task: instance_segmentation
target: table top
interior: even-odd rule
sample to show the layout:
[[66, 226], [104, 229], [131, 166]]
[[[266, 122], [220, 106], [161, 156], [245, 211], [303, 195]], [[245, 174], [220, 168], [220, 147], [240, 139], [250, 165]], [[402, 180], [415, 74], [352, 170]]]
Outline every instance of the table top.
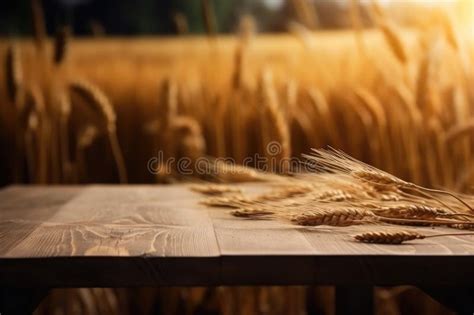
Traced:
[[[403, 245], [364, 244], [353, 241], [351, 235], [380, 227], [367, 225], [341, 228], [323, 226], [310, 228], [298, 227], [285, 222], [269, 220], [251, 220], [232, 217], [226, 208], [208, 208], [198, 203], [204, 197], [190, 190], [187, 185], [144, 185], [130, 186], [93, 185], [89, 186], [12, 186], [0, 191], [0, 286], [85, 287], [94, 286], [217, 285], [293, 284], [394, 285], [398, 284], [449, 285], [471, 284], [474, 276], [474, 236], [452, 236], [413, 241]], [[249, 192], [266, 190], [262, 184], [241, 186]], [[443, 228], [418, 228], [425, 234], [444, 232]]]

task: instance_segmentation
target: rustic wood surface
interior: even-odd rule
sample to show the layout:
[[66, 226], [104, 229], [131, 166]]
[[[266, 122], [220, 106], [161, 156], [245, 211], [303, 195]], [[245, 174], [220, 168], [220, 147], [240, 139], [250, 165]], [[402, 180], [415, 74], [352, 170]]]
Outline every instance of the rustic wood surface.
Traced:
[[[474, 273], [474, 236], [445, 237], [414, 241], [400, 246], [364, 244], [353, 241], [351, 235], [361, 231], [382, 228], [375, 226], [302, 228], [283, 222], [264, 220], [247, 220], [232, 217], [225, 208], [207, 208], [197, 203], [202, 197], [184, 185], [162, 186], [92, 186], [13, 186], [0, 191], [0, 286], [76, 287], [82, 286], [227, 285], [262, 284], [320, 284], [375, 285], [415, 284], [424, 285], [454, 285], [471, 284]], [[427, 234], [447, 231], [441, 228], [417, 228]], [[249, 192], [261, 191], [264, 187], [256, 185], [248, 185], [244, 188]]]

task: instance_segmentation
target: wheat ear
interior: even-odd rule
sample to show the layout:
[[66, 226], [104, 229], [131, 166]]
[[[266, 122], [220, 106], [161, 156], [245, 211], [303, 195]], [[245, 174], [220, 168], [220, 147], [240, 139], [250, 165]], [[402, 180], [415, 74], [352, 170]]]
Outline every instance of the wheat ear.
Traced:
[[360, 223], [363, 220], [372, 217], [372, 213], [367, 211], [355, 208], [348, 208], [346, 209], [328, 210], [324, 209], [317, 211], [311, 212], [307, 212], [294, 216], [291, 220], [298, 225], [309, 226], [327, 225], [334, 226], [346, 226]]
[[170, 126], [169, 126], [173, 136], [177, 141], [176, 149], [175, 154], [179, 154], [183, 157], [190, 158], [194, 161], [205, 154], [206, 146], [206, 142], [204, 137], [202, 133], [202, 129], [197, 120], [193, 118], [186, 116], [177, 116], [172, 122]]
[[5, 79], [7, 87], [7, 94], [11, 102], [13, 102], [18, 110], [19, 104], [19, 96], [20, 90], [23, 85], [24, 80], [23, 75], [22, 64], [21, 64], [19, 48], [16, 44], [11, 44], [7, 49], [5, 57]]
[[246, 208], [234, 210], [230, 212], [232, 216], [243, 218], [260, 218], [268, 216], [275, 214], [275, 212], [259, 207], [246, 207]]
[[84, 151], [85, 153], [86, 148], [90, 147], [95, 140], [98, 136], [98, 129], [92, 125], [87, 125], [81, 129], [78, 133], [76, 141], [75, 156], [75, 177], [76, 183], [82, 178], [86, 178], [86, 165], [85, 156]]
[[97, 20], [91, 20], [89, 23], [89, 27], [93, 37], [99, 38], [104, 36], [106, 33], [105, 27]]
[[69, 84], [69, 88], [71, 92], [76, 93], [84, 99], [91, 110], [97, 114], [100, 118], [104, 124], [105, 129], [110, 131], [115, 132], [116, 126], [116, 117], [115, 112], [112, 105], [107, 97], [101, 90], [91, 83], [85, 80], [81, 79], [72, 80]]
[[430, 235], [425, 235], [417, 232], [411, 231], [397, 231], [393, 232], [385, 231], [378, 232], [369, 232], [355, 235], [354, 238], [358, 241], [366, 243], [389, 244], [395, 244], [397, 245], [410, 240], [430, 238], [436, 237], [455, 236], [469, 236], [474, 235], [474, 233], [446, 233]]
[[387, 232], [382, 231], [378, 232], [369, 232], [355, 235], [354, 238], [355, 240], [366, 243], [389, 244], [400, 244], [407, 241], [418, 239], [424, 239], [425, 235], [415, 232], [409, 231], [405, 231]]
[[375, 212], [378, 215], [389, 216], [387, 217], [408, 218], [429, 219], [436, 218], [442, 216], [450, 216], [455, 214], [449, 212], [441, 208], [432, 207], [424, 205], [410, 204], [402, 204], [400, 205], [389, 206], [387, 207], [382, 207]]
[[30, 156], [26, 159], [30, 161], [29, 165], [34, 165], [34, 171], [31, 175], [35, 182], [43, 184], [47, 182], [48, 174], [48, 160], [47, 151], [48, 139], [47, 125], [45, 121], [45, 102], [42, 90], [38, 86], [34, 85], [28, 87], [25, 91], [25, 105], [22, 109], [19, 115], [20, 122], [22, 126], [26, 127], [27, 136], [25, 136], [31, 145], [33, 137], [36, 137], [37, 141], [36, 148], [30, 147], [29, 149], [27, 143], [27, 152]]
[[34, 35], [36, 46], [39, 51], [43, 51], [46, 44], [46, 39], [47, 35], [43, 9], [41, 2], [41, 0], [31, 0], [31, 6], [33, 23]]
[[474, 119], [470, 119], [470, 120], [463, 124], [462, 124], [455, 126], [448, 130], [444, 137], [445, 139], [446, 144], [451, 144], [466, 136], [472, 136], [474, 132]]
[[397, 25], [388, 19], [385, 13], [376, 0], [373, 0], [370, 7], [370, 11], [372, 18], [378, 26], [381, 31], [383, 35], [385, 40], [390, 48], [395, 57], [404, 65], [408, 60], [408, 56], [405, 50], [405, 48], [398, 30], [397, 29]]
[[63, 63], [65, 58], [67, 54], [68, 43], [70, 35], [70, 28], [66, 26], [62, 26], [57, 32], [55, 38], [54, 47], [54, 51], [53, 60], [54, 64], [59, 65]]
[[125, 184], [127, 181], [127, 173], [123, 157], [117, 137], [116, 128], [116, 116], [112, 105], [106, 95], [98, 88], [85, 80], [75, 80], [69, 83], [69, 87], [71, 91], [76, 93], [84, 98], [92, 110], [100, 116], [104, 123], [112, 153], [115, 161], [120, 182]]
[[303, 155], [317, 163], [318, 169], [322, 171], [339, 172], [347, 173], [352, 176], [362, 181], [377, 187], [392, 189], [396, 189], [400, 188], [413, 190], [431, 199], [435, 200], [447, 208], [452, 210], [452, 208], [440, 199], [428, 194], [427, 192], [448, 195], [454, 198], [465, 206], [471, 211], [474, 211], [471, 206], [459, 197], [449, 191], [433, 189], [422, 187], [413, 183], [405, 181], [391, 174], [385, 172], [353, 158], [341, 151], [330, 148], [329, 150], [320, 149], [318, 150], [313, 149], [313, 155]]
[[388, 20], [384, 20], [380, 22], [379, 26], [387, 42], [393, 53], [399, 61], [403, 64], [407, 63], [408, 59], [408, 56], [405, 50], [405, 47], [402, 40], [396, 25]]
[[427, 197], [431, 198], [435, 200], [447, 208], [452, 210], [452, 208], [444, 202], [437, 198], [431, 195], [426, 194], [425, 192], [435, 193], [448, 195], [454, 198], [467, 207], [470, 211], [474, 211], [472, 207], [466, 202], [454, 194], [448, 191], [427, 188], [416, 185], [416, 184], [404, 181], [392, 175], [376, 170], [360, 170], [352, 172], [353, 176], [354, 176], [368, 182], [378, 185], [387, 186], [387, 187], [394, 186], [407, 189], [411, 189]]
[[213, 0], [201, 0], [201, 3], [202, 17], [205, 29], [208, 36], [215, 36], [216, 34], [216, 25], [213, 7], [211, 1]]
[[176, 12], [172, 16], [176, 31], [178, 35], [184, 35], [188, 33], [189, 32], [189, 28], [187, 19], [185, 15], [181, 12]]
[[318, 16], [315, 7], [313, 3], [306, 0], [291, 0], [290, 3], [291, 3], [296, 14], [296, 16], [299, 22], [304, 25], [310, 29], [315, 29], [318, 24]]

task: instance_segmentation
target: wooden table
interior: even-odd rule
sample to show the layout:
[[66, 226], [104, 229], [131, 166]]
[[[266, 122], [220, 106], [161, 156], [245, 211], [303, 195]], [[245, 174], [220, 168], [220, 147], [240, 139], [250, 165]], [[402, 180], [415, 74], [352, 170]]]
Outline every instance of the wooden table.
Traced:
[[[0, 284], [3, 296], [3, 311], [20, 307], [18, 303], [39, 290], [57, 287], [120, 287], [143, 286], [288, 285], [337, 285], [338, 313], [346, 313], [345, 306], [371, 309], [372, 286], [411, 284], [424, 287], [439, 286], [471, 286], [474, 278], [474, 236], [436, 238], [416, 241], [401, 246], [365, 244], [354, 242], [349, 235], [365, 229], [381, 229], [375, 226], [336, 228], [301, 228], [282, 222], [266, 220], [248, 220], [231, 217], [226, 209], [204, 207], [198, 203], [202, 196], [189, 190], [186, 185], [160, 186], [12, 186], [0, 191]], [[249, 191], [262, 191], [263, 186], [248, 185], [244, 188]], [[443, 229], [422, 228], [424, 233], [443, 231]]]

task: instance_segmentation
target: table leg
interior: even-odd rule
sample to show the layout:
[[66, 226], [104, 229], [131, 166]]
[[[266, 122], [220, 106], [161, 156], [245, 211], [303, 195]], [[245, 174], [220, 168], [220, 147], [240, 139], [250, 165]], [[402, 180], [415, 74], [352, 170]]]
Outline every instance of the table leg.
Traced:
[[336, 286], [336, 315], [357, 314], [373, 314], [374, 308], [374, 290], [372, 286], [353, 286], [349, 287], [343, 286]]
[[31, 314], [36, 308], [45, 296], [47, 295], [48, 291], [47, 289], [15, 288], [0, 288], [0, 314], [3, 315], [17, 314], [21, 315], [26, 314]]

